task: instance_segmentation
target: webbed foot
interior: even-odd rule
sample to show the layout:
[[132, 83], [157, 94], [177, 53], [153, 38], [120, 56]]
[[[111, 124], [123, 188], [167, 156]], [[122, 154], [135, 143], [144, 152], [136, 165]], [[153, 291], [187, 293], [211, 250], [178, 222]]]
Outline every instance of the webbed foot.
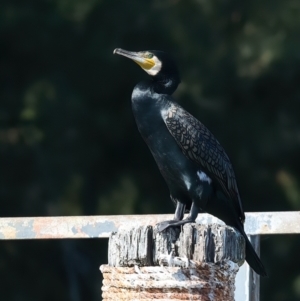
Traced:
[[161, 232], [166, 229], [170, 227], [177, 227], [183, 225], [187, 223], [191, 223], [195, 222], [195, 219], [193, 219], [188, 216], [186, 219], [182, 220], [170, 220], [162, 222], [161, 222], [157, 224], [156, 225], [158, 232]]
[[[175, 218], [174, 220], [170, 220], [158, 223], [156, 226], [158, 232], [161, 232], [166, 229], [170, 227], [174, 227], [183, 225], [187, 223], [194, 223], [196, 219], [198, 214], [198, 209], [197, 207], [193, 202], [189, 214], [186, 219], [182, 220], [180, 220], [176, 214], [175, 212]], [[184, 208], [183, 206], [182, 208]], [[176, 211], [177, 213], [177, 210]]]
[[167, 220], [169, 221], [164, 221], [157, 224], [156, 225], [157, 231], [160, 232], [161, 232], [166, 229], [172, 226], [175, 226], [173, 227], [177, 226], [176, 223], [180, 222], [177, 220]]

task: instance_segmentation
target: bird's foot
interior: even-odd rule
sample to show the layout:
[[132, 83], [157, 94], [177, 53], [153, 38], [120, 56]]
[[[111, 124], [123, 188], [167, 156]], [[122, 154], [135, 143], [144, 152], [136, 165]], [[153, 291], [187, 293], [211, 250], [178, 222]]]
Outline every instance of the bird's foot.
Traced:
[[179, 221], [175, 220], [167, 220], [169, 221], [164, 221], [157, 224], [156, 225], [157, 231], [160, 232], [161, 232], [166, 229], [172, 226], [176, 226], [176, 223]]
[[183, 220], [170, 220], [158, 223], [156, 226], [158, 232], [161, 232], [166, 229], [170, 227], [177, 227], [183, 225], [187, 223], [192, 223], [196, 221], [192, 219], [188, 217], [189, 218], [187, 218]]

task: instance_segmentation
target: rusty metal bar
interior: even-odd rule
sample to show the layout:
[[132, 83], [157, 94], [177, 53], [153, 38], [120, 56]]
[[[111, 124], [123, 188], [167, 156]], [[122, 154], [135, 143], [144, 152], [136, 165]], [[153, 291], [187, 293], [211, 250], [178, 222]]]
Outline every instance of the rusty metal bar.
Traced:
[[[172, 219], [173, 215], [122, 215], [118, 216], [86, 216], [52, 217], [30, 217], [8, 218], [0, 218], [0, 240], [19, 239], [39, 239], [92, 238], [108, 238], [111, 231], [115, 231], [121, 226], [126, 224], [139, 225], [152, 225], [165, 220]], [[246, 213], [245, 231], [250, 235], [273, 234], [300, 234], [300, 210], [293, 212], [268, 212]], [[208, 214], [198, 214], [197, 223], [222, 223], [220, 220]]]

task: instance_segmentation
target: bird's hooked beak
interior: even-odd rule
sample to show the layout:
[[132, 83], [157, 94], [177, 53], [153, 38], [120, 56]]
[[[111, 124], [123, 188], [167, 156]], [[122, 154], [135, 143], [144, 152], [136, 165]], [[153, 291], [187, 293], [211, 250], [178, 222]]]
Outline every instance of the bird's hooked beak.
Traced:
[[121, 55], [133, 60], [135, 62], [139, 65], [145, 70], [149, 70], [155, 66], [155, 61], [153, 58], [153, 54], [149, 52], [132, 52], [118, 48], [116, 49], [115, 49], [113, 53]]

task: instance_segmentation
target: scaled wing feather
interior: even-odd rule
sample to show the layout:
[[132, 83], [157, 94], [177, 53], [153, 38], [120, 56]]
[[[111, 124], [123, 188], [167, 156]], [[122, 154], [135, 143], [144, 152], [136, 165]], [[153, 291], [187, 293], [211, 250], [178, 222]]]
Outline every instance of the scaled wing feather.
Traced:
[[210, 177], [218, 182], [224, 192], [234, 203], [234, 205], [238, 211], [241, 221], [244, 222], [245, 217], [243, 211], [234, 172], [230, 161], [222, 146], [220, 144], [207, 128], [198, 120], [182, 108], [177, 104], [171, 104], [168, 110], [164, 111], [163, 118], [165, 123], [169, 131], [181, 148], [184, 154], [199, 165]]

